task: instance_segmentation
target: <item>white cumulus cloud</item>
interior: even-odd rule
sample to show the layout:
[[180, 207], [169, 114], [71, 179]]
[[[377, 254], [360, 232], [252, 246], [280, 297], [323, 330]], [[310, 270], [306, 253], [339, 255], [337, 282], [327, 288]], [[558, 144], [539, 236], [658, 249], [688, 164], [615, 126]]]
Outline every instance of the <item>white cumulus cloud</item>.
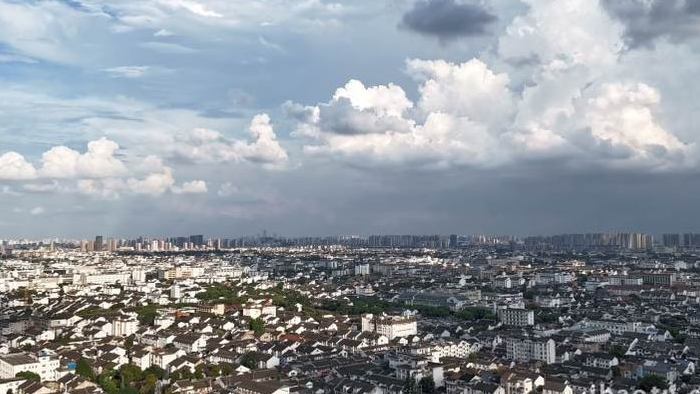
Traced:
[[228, 138], [216, 130], [197, 128], [185, 133], [181, 133], [175, 136], [171, 144], [170, 150], [172, 155], [198, 163], [245, 162], [259, 163], [267, 167], [281, 167], [288, 161], [288, 153], [280, 144], [267, 114], [258, 114], [252, 120], [249, 127], [249, 132], [252, 138], [251, 142]]
[[[305, 140], [304, 151], [310, 154], [349, 161], [360, 166], [385, 165], [412, 165], [428, 168], [463, 166], [486, 168], [517, 164], [522, 161], [559, 160], [571, 167], [596, 167], [658, 171], [687, 169], [698, 163], [694, 143], [682, 141], [658, 117], [662, 96], [656, 88], [641, 81], [615, 79], [624, 42], [622, 26], [614, 21], [597, 1], [579, 0], [527, 0], [528, 10], [513, 20], [497, 41], [493, 59], [476, 58], [460, 63], [437, 60], [410, 59], [406, 63], [406, 72], [417, 84], [418, 97], [412, 102], [401, 87], [393, 84], [367, 86], [354, 79], [336, 90], [329, 101], [309, 106], [288, 102], [283, 109], [298, 123], [293, 135]], [[515, 82], [509, 72], [517, 74]], [[517, 69], [511, 69], [513, 64], [520, 64]]]
[[39, 171], [43, 177], [52, 178], [96, 178], [117, 177], [125, 175], [128, 171], [124, 163], [114, 155], [119, 148], [118, 144], [103, 137], [103, 138], [88, 143], [87, 152], [82, 154], [64, 146], [53, 147], [42, 155], [42, 166]]
[[33, 165], [26, 160], [21, 154], [14, 152], [8, 152], [0, 155], [0, 180], [27, 180], [36, 178], [37, 174], [36, 170]]

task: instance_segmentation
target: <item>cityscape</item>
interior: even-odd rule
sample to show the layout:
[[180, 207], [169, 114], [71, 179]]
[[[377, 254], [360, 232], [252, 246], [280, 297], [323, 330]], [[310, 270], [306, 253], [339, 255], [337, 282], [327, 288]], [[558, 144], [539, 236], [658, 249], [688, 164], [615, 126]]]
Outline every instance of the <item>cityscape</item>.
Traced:
[[287, 394], [292, 393], [490, 393], [601, 393], [625, 390], [688, 392], [700, 387], [695, 367], [700, 353], [700, 253], [697, 234], [597, 233], [531, 237], [464, 235], [283, 238], [265, 234], [237, 239], [208, 238], [202, 235], [125, 240], [98, 236], [90, 240], [2, 241], [0, 284], [0, 393], [93, 393], [114, 392]]
[[0, 0], [0, 394], [700, 394], [700, 0]]

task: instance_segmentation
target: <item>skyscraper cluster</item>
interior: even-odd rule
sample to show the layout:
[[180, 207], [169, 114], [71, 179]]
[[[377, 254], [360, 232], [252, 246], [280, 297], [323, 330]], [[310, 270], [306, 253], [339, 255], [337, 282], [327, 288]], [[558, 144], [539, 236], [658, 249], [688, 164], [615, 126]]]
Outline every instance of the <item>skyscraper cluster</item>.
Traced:
[[640, 250], [652, 248], [654, 239], [652, 235], [643, 233], [631, 232], [619, 232], [615, 233], [596, 233], [574, 234], [564, 234], [549, 236], [543, 236], [525, 237], [524, 242], [527, 247], [549, 247], [557, 249], [585, 249], [606, 248], [625, 249]]

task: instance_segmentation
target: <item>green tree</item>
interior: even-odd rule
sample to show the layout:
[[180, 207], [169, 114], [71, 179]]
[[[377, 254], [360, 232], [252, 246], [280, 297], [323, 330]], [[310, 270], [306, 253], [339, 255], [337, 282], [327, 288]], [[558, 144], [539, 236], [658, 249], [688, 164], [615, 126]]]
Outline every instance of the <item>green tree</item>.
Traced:
[[17, 372], [16, 377], [25, 379], [31, 381], [40, 382], [41, 380], [40, 375], [37, 374], [29, 371], [22, 371], [18, 373]]
[[626, 353], [626, 350], [624, 346], [618, 345], [613, 345], [609, 350], [609, 354], [616, 357], [620, 359], [624, 357]]
[[139, 391], [140, 394], [150, 394], [154, 393], [156, 388], [158, 379], [157, 376], [151, 373], [147, 373], [145, 378], [141, 387]]
[[98, 383], [103, 390], [108, 394], [116, 394], [119, 392], [119, 388], [114, 376], [115, 375], [114, 371], [108, 371], [110, 372], [105, 372], [99, 375], [98, 379]]
[[648, 375], [644, 377], [638, 381], [638, 388], [647, 392], [650, 392], [653, 388], [657, 388], [661, 390], [665, 390], [668, 386], [666, 379], [660, 376], [651, 374], [653, 375]]
[[131, 383], [136, 382], [141, 380], [143, 372], [138, 366], [131, 364], [126, 364], [121, 367], [119, 372], [121, 379], [121, 387], [128, 387]]
[[264, 333], [265, 329], [265, 324], [263, 320], [259, 318], [255, 318], [257, 319], [252, 319], [249, 324], [249, 329], [253, 331], [256, 336], [262, 335]]
[[157, 366], [153, 365], [145, 370], [144, 369], [144, 374], [150, 374], [155, 376], [158, 380], [162, 380], [163, 379], [165, 375], [165, 371], [161, 368]]
[[224, 363], [220, 364], [221, 371], [221, 375], [227, 376], [232, 375], [234, 371], [234, 366], [231, 364], [227, 363]]
[[239, 290], [226, 285], [217, 284], [212, 286], [208, 288], [203, 292], [197, 294], [196, 297], [203, 301], [214, 301], [227, 303], [232, 304], [237, 303], [241, 303], [242, 299], [236, 295]]
[[196, 366], [194, 374], [194, 378], [200, 380], [198, 379], [203, 379], [205, 375], [204, 371], [206, 366], [203, 364], [201, 364]]
[[221, 376], [221, 372], [222, 370], [221, 366], [215, 364], [213, 365], [209, 365], [207, 368], [207, 376], [213, 377], [217, 377]]
[[495, 317], [494, 313], [488, 309], [476, 307], [472, 307], [470, 308], [466, 308], [456, 313], [456, 317], [466, 320], [494, 319]]
[[145, 306], [144, 306], [137, 309], [137, 317], [140, 323], [146, 325], [152, 325], [155, 319], [158, 315], [158, 306], [150, 304]]
[[419, 386], [421, 393], [426, 394], [431, 394], [435, 392], [435, 383], [432, 377], [433, 376], [427, 376], [422, 378], [419, 382]]
[[257, 360], [256, 356], [254, 352], [249, 352], [245, 354], [244, 354], [240, 361], [240, 364], [250, 369], [255, 369], [257, 366]]
[[130, 350], [134, 345], [134, 339], [133, 335], [128, 337], [127, 337], [124, 342], [124, 347], [128, 350]]
[[96, 377], [92, 367], [90, 363], [87, 359], [81, 357], [78, 361], [76, 367], [76, 374], [82, 377], [91, 381], [95, 381]]
[[171, 373], [170, 377], [173, 381], [184, 380], [188, 380], [193, 378], [193, 375], [189, 368], [185, 367], [180, 369], [179, 369]]

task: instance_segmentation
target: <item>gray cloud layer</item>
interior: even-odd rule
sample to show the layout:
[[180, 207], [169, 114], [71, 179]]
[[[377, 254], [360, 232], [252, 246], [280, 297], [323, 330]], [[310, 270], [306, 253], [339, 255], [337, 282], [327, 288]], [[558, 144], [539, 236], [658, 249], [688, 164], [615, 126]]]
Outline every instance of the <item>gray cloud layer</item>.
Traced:
[[654, 40], [661, 37], [667, 37], [673, 40], [683, 40], [692, 36], [700, 30], [700, 0], [602, 0], [601, 2], [605, 9], [614, 17], [622, 22], [625, 26], [625, 36], [627, 44], [631, 47], [646, 46], [653, 45]]
[[480, 35], [486, 33], [487, 27], [498, 19], [497, 17], [478, 5], [459, 2], [455, 0], [420, 0], [414, 4], [413, 8], [403, 15], [401, 26], [421, 34], [439, 37], [440, 39], [447, 40], [465, 36]]

